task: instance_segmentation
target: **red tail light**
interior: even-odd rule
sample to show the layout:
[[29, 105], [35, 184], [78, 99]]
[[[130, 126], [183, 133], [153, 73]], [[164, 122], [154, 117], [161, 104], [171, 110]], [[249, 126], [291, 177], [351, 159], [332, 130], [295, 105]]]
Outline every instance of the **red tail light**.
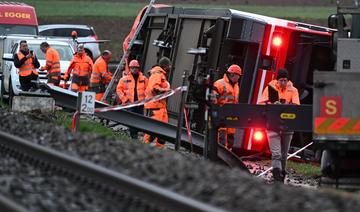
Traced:
[[275, 36], [272, 41], [272, 44], [276, 47], [280, 47], [282, 44], [282, 38], [279, 36]]
[[254, 140], [257, 141], [263, 141], [265, 138], [265, 133], [264, 131], [256, 130], [255, 129], [253, 136]]

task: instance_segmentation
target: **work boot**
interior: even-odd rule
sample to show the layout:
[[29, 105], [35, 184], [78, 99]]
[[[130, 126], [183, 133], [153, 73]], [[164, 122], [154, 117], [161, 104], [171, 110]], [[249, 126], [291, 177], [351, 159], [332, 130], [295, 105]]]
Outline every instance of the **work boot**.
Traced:
[[275, 182], [282, 182], [282, 183], [284, 182], [283, 179], [282, 173], [280, 169], [278, 168], [274, 168], [272, 171], [273, 177]]

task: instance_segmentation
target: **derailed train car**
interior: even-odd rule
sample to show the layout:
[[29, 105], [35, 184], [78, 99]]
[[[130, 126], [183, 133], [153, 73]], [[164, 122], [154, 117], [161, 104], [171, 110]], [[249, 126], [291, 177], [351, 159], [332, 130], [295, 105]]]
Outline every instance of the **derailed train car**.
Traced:
[[[328, 28], [254, 14], [230, 9], [220, 9], [180, 8], [163, 5], [153, 7], [147, 17], [128, 59], [139, 59], [143, 70], [148, 70], [155, 65], [161, 56], [171, 57], [173, 69], [168, 77], [171, 87], [175, 88], [182, 85], [183, 81], [182, 77], [185, 72], [187, 77], [186, 84], [190, 87], [186, 100], [186, 106], [190, 109], [189, 118], [193, 130], [203, 133], [205, 126], [204, 116], [205, 112], [205, 95], [207, 76], [211, 75], [213, 80], [220, 78], [231, 64], [238, 64], [245, 73], [239, 81], [240, 90], [239, 99], [241, 103], [256, 104], [260, 97], [265, 86], [276, 76], [278, 68], [284, 67], [288, 69], [291, 79], [296, 87], [300, 89], [301, 103], [312, 104], [313, 70], [332, 70], [334, 65], [332, 58], [332, 38], [333, 30]], [[253, 136], [256, 135], [265, 135], [264, 131], [256, 129], [237, 130], [233, 151], [264, 151], [268, 148], [266, 136]], [[176, 122], [181, 99], [179, 94], [168, 98], [168, 110], [172, 122]], [[140, 11], [135, 26], [140, 18], [144, 11]], [[128, 41], [129, 36], [124, 44], [125, 49]]]

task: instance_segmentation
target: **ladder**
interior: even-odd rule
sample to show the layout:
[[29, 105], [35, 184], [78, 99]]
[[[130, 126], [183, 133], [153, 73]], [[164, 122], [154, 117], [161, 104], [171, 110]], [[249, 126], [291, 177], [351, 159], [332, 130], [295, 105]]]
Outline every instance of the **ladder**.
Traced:
[[133, 45], [134, 44], [139, 33], [152, 7], [155, 2], [155, 0], [150, 0], [150, 1], [146, 10], [140, 22], [137, 27], [133, 37], [130, 42], [126, 51], [123, 55], [116, 69], [110, 82], [107, 87], [101, 100], [100, 101], [104, 102], [104, 101], [110, 93], [115, 91], [114, 84], [116, 80], [120, 79], [121, 75], [120, 76], [120, 71], [123, 70], [124, 67], [126, 63], [126, 60], [130, 53]]

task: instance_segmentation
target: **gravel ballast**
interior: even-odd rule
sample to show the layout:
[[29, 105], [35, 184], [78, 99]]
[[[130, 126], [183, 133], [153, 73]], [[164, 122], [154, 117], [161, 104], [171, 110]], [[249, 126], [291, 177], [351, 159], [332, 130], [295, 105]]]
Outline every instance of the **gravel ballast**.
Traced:
[[94, 187], [89, 187], [88, 185], [67, 176], [57, 174], [50, 170], [46, 170], [37, 166], [36, 167], [24, 161], [20, 161], [4, 152], [0, 152], [0, 192], [23, 207], [28, 211], [119, 211], [126, 210], [133, 206], [135, 211], [148, 211], [148, 207], [144, 205], [131, 204], [131, 199], [119, 195], [115, 196], [101, 192]]
[[360, 199], [343, 195], [333, 192], [325, 192], [301, 188], [295, 188], [277, 184], [273, 185], [267, 185], [262, 181], [239, 170], [232, 170], [228, 168], [205, 160], [187, 157], [170, 150], [159, 150], [153, 147], [136, 142], [116, 141], [112, 139], [89, 134], [74, 134], [61, 126], [57, 126], [37, 120], [33, 120], [21, 114], [1, 110], [0, 115], [0, 130], [25, 138], [34, 142], [80, 158], [88, 160], [114, 170], [160, 186], [207, 203], [233, 211], [308, 211], [357, 211], [360, 207]]

